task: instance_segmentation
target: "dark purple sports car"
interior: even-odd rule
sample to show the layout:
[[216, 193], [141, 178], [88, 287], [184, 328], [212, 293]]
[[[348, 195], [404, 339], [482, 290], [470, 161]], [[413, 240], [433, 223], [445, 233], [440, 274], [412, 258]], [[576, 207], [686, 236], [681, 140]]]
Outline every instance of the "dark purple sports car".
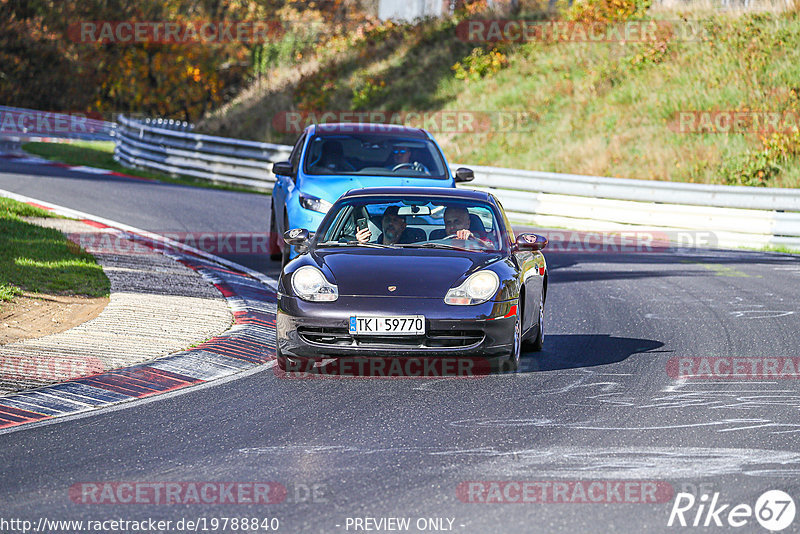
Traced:
[[544, 336], [544, 312], [548, 274], [542, 252], [548, 240], [535, 234], [521, 234], [516, 237], [498, 200], [490, 193], [455, 189], [398, 187], [358, 189], [344, 194], [328, 212], [315, 235], [303, 229], [288, 230], [283, 239], [303, 253], [285, 266], [279, 281], [277, 323], [277, 358], [280, 369], [303, 367], [313, 360], [348, 357], [371, 358], [450, 358], [473, 357], [485, 358], [496, 368], [516, 369], [524, 345], [533, 350], [541, 349]]

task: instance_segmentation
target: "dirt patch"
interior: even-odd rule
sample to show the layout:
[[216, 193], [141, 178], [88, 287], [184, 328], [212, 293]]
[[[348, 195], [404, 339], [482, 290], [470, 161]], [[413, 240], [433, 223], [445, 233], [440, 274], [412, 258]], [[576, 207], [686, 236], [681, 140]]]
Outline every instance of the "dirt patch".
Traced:
[[28, 339], [33, 339], [65, 331], [97, 317], [103, 310], [109, 302], [109, 298], [92, 298], [82, 297], [24, 293], [9, 303], [3, 303], [0, 309], [0, 345]]

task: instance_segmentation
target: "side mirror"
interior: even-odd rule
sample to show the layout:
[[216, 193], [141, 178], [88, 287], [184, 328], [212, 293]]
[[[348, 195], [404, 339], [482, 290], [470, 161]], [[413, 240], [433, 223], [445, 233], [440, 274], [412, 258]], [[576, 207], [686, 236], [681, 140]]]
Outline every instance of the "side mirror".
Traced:
[[300, 228], [297, 228], [286, 231], [283, 237], [286, 244], [297, 247], [302, 247], [306, 246], [309, 239], [309, 234], [308, 230]]
[[278, 162], [273, 164], [272, 171], [275, 175], [293, 176], [292, 167], [291, 163], [287, 161], [282, 162]]
[[545, 237], [537, 234], [529, 233], [522, 233], [517, 236], [516, 245], [516, 250], [523, 251], [538, 251], [544, 249], [548, 243], [548, 239]]
[[455, 182], [458, 183], [469, 182], [474, 180], [474, 172], [470, 169], [461, 167], [457, 169], [455, 175]]

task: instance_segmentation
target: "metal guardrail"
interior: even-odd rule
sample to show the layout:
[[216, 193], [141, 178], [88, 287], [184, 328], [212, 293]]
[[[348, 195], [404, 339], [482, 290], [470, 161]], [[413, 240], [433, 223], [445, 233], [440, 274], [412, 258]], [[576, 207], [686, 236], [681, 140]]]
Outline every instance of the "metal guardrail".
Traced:
[[612, 232], [643, 228], [672, 232], [701, 231], [714, 233], [717, 246], [754, 248], [768, 246], [800, 249], [800, 190], [664, 182], [574, 175], [476, 166], [472, 166], [476, 179], [465, 186], [480, 190], [491, 191], [503, 204], [512, 220], [537, 226], [568, 228], [578, 230]]
[[71, 113], [49, 112], [6, 106], [0, 106], [0, 138], [17, 140], [56, 139], [113, 140], [115, 135], [116, 123], [93, 118], [82, 113]]
[[700, 184], [586, 176], [578, 175], [477, 166], [471, 166], [475, 173], [475, 185], [557, 194], [597, 198], [732, 208], [771, 210], [800, 211], [800, 190], [794, 189]]
[[143, 121], [145, 125], [150, 125], [154, 127], [184, 132], [191, 131], [194, 129], [194, 125], [185, 121], [177, 121], [172, 119], [154, 118], [156, 119], [146, 118]]
[[[570, 228], [578, 230], [612, 232], [643, 228], [676, 231], [687, 230], [713, 232], [719, 246], [781, 246], [800, 249], [800, 190], [695, 184], [599, 177], [477, 166], [468, 166], [475, 171], [475, 180], [462, 186], [491, 192], [498, 197], [514, 221], [537, 226]], [[116, 133], [117, 139], [115, 158], [123, 164], [268, 190], [274, 181], [271, 163], [287, 160], [292, 147], [191, 133], [190, 128], [170, 129], [155, 121], [143, 121], [120, 117]]]
[[513, 221], [537, 227], [566, 228], [591, 232], [620, 232], [643, 229], [671, 232], [704, 232], [713, 234], [715, 244], [724, 247], [740, 247], [757, 248], [767, 246], [779, 246], [800, 250], [800, 213], [776, 211], [632, 201], [541, 193], [471, 185], [475, 189], [490, 191], [499, 199]]
[[281, 145], [248, 141], [193, 133], [190, 126], [179, 129], [154, 121], [137, 120], [119, 116], [116, 134], [117, 142], [114, 159], [124, 165], [211, 180], [215, 182], [247, 186], [259, 189], [270, 189], [274, 179], [271, 169], [273, 162], [288, 159], [292, 147]]

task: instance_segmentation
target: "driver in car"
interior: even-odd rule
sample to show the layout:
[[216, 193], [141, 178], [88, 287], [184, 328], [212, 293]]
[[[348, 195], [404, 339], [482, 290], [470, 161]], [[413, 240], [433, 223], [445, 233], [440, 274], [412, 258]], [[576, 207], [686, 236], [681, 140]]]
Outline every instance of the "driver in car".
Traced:
[[472, 238], [488, 246], [492, 246], [491, 241], [485, 236], [481, 236], [474, 233], [470, 230], [470, 218], [469, 213], [466, 208], [459, 206], [448, 206], [444, 212], [444, 217], [445, 231], [447, 236], [454, 236], [459, 239], [467, 239]]
[[408, 147], [400, 146], [395, 146], [392, 151], [386, 164], [387, 167], [394, 171], [402, 169], [409, 169], [418, 172], [426, 173], [428, 172], [427, 168], [418, 161], [412, 160], [413, 156], [412, 148]]

